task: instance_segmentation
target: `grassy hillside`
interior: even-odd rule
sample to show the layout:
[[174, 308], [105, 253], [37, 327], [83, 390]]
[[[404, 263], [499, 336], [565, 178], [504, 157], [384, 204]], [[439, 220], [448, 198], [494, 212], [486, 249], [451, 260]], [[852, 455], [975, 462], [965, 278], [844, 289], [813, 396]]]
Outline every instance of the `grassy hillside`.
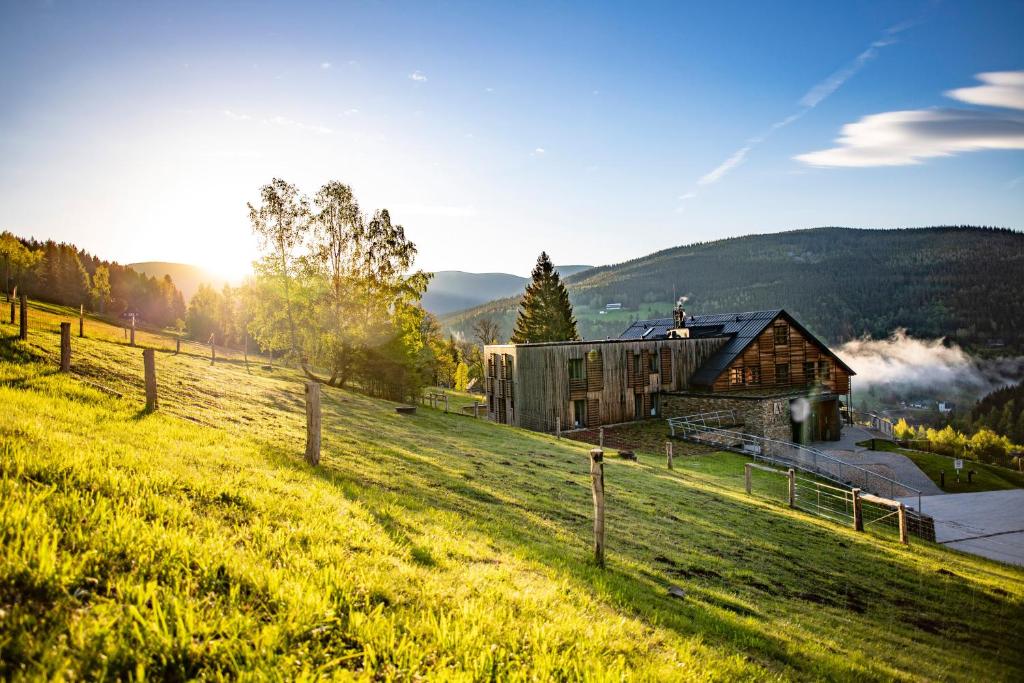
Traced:
[[[670, 315], [674, 295], [689, 295], [688, 311], [706, 314], [785, 307], [816, 333], [836, 343], [867, 334], [883, 338], [899, 327], [905, 327], [913, 336], [929, 338], [946, 336], [976, 350], [1001, 342], [1000, 352], [1024, 353], [1024, 298], [1020, 297], [1016, 283], [1024, 281], [1024, 233], [980, 228], [931, 228], [900, 230], [859, 230], [843, 228], [822, 228], [773, 234], [748, 236], [672, 248], [624, 263], [591, 269], [566, 280], [584, 338], [617, 336], [631, 319]], [[489, 315], [501, 321], [506, 335], [512, 330], [517, 300], [500, 300], [444, 319], [449, 328], [465, 332], [476, 318]], [[600, 314], [605, 303], [623, 303], [624, 312]]]
[[[74, 339], [74, 375], [55, 374], [59, 310], [33, 310], [30, 341], [12, 340], [12, 325], [0, 330], [0, 678], [210, 678], [249, 675], [284, 680], [321, 678], [579, 680], [661, 679], [1019, 680], [1022, 673], [1018, 626], [1024, 613], [1024, 571], [921, 542], [902, 549], [891, 537], [857, 533], [742, 492], [742, 458], [721, 454], [678, 460], [674, 473], [653, 459], [607, 462], [609, 568], [600, 571], [590, 560], [591, 507], [586, 446], [421, 407], [415, 416], [399, 416], [389, 403], [324, 388], [324, 462], [315, 468], [302, 463], [304, 425], [301, 383], [288, 371], [246, 367], [235, 357], [211, 367], [206, 355], [157, 353], [161, 408], [154, 414], [143, 413], [141, 352], [124, 344], [120, 331], [92, 321], [85, 340]], [[666, 593], [671, 584], [687, 591], [682, 601]], [[142, 343], [168, 342], [141, 334]]]
[[174, 283], [181, 292], [187, 302], [196, 292], [201, 284], [207, 284], [219, 291], [228, 281], [196, 266], [185, 264], [166, 262], [141, 262], [127, 265], [132, 269], [152, 277], [162, 278], [166, 275], [170, 275]]

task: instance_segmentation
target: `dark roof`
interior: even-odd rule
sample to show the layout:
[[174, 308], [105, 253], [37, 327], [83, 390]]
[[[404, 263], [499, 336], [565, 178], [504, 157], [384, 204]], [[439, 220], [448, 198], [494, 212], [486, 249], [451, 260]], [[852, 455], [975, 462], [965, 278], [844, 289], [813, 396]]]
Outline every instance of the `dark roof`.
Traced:
[[[726, 336], [730, 338], [712, 357], [699, 368], [691, 381], [698, 386], [710, 386], [727, 367], [781, 314], [808, 338], [827, 350], [844, 369], [851, 374], [856, 374], [825, 345], [781, 308], [763, 311], [695, 316], [688, 316], [685, 323], [691, 338]], [[674, 325], [673, 317], [635, 321], [620, 335], [619, 339], [652, 339], [665, 338]]]

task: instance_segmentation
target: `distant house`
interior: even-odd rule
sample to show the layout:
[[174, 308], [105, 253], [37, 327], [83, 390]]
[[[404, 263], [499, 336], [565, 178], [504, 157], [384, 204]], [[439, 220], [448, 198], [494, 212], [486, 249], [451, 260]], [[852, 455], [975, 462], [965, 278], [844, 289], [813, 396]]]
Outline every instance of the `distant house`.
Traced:
[[[671, 318], [636, 321], [615, 340], [485, 346], [486, 390], [489, 416], [496, 421], [543, 431], [592, 427], [655, 417], [669, 417], [731, 409], [742, 415], [746, 431], [768, 437], [787, 440], [838, 440], [841, 431], [840, 398], [849, 405], [851, 368], [783, 309], [733, 314], [687, 316], [680, 304]], [[791, 419], [791, 402], [804, 398], [810, 406], [810, 419], [796, 425]]]
[[609, 303], [605, 305], [605, 310], [611, 311], [612, 310], [622, 310], [622, 303]]

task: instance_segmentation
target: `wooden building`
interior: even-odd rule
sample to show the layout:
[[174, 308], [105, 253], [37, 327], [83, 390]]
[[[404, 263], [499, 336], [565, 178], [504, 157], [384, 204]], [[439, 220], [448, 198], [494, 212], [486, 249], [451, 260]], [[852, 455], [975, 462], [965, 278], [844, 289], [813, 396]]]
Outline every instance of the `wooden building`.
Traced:
[[[489, 416], [496, 421], [546, 431], [590, 427], [652, 417], [704, 412], [727, 407], [748, 413], [762, 435], [802, 441], [840, 438], [840, 396], [849, 400], [851, 370], [840, 358], [784, 310], [687, 317], [680, 305], [672, 318], [639, 321], [627, 327], [618, 340], [487, 346], [484, 353]], [[793, 423], [791, 401], [806, 400], [810, 410], [809, 419]]]
[[484, 357], [488, 415], [495, 421], [542, 431], [564, 430], [624, 422], [660, 415], [659, 397], [662, 392], [688, 389], [694, 373], [726, 342], [724, 338], [678, 339], [491, 345], [485, 347]]

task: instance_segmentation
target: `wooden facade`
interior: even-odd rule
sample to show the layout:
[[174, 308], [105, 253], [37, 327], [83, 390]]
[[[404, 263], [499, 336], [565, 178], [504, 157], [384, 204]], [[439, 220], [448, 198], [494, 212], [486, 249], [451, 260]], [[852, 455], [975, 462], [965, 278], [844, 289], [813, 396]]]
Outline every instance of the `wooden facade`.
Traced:
[[850, 388], [850, 375], [846, 368], [828, 348], [780, 315], [729, 364], [710, 388], [714, 393], [765, 389], [782, 391], [814, 387], [820, 392], [846, 396]]
[[486, 346], [484, 351], [485, 379], [489, 417], [495, 421], [543, 431], [554, 431], [558, 425], [564, 430], [625, 422], [660, 414], [658, 396], [662, 391], [683, 391], [691, 389], [691, 378], [698, 368], [720, 349], [727, 340], [724, 336], [700, 339], [632, 340]]

